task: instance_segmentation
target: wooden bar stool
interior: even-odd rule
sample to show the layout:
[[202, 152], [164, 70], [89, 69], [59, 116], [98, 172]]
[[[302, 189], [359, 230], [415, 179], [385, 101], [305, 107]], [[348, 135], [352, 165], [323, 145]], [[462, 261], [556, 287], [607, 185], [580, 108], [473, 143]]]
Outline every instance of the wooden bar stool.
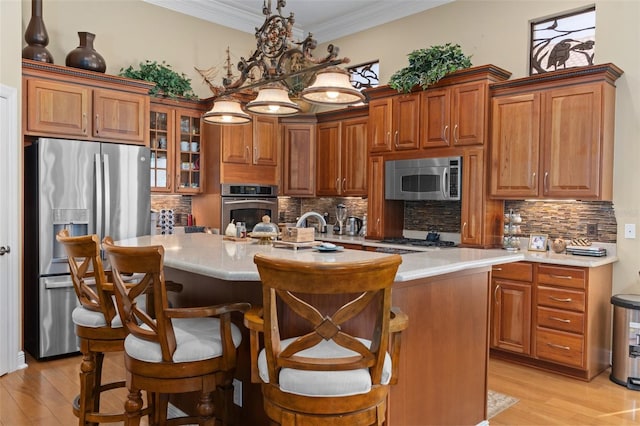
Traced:
[[124, 386], [125, 380], [106, 384], [101, 384], [102, 366], [105, 352], [117, 352], [123, 350], [124, 340], [128, 333], [118, 314], [112, 297], [113, 291], [112, 284], [108, 282], [100, 255], [100, 244], [97, 235], [90, 235], [70, 237], [66, 229], [59, 232], [55, 238], [65, 247], [74, 288], [80, 304], [72, 313], [76, 334], [79, 339], [82, 362], [80, 368], [80, 393], [73, 402], [73, 410], [81, 425], [116, 422], [122, 422], [125, 418], [125, 413], [100, 413], [100, 396], [102, 392]]
[[[273, 424], [288, 425], [321, 425], [344, 426], [384, 425], [386, 420], [386, 408], [389, 386], [398, 380], [398, 361], [400, 345], [400, 332], [408, 326], [408, 317], [398, 309], [391, 307], [391, 289], [401, 258], [398, 254], [373, 260], [350, 262], [334, 262], [286, 260], [259, 253], [254, 258], [262, 281], [263, 307], [250, 309], [245, 315], [245, 325], [250, 329], [250, 345], [252, 382], [261, 383], [265, 411]], [[260, 334], [264, 334], [264, 346], [260, 352]]]
[[[247, 303], [242, 303], [190, 308], [171, 308], [168, 303], [163, 268], [164, 250], [162, 246], [137, 247], [115, 246], [109, 237], [105, 237], [103, 245], [112, 268], [114, 286], [118, 307], [125, 325], [130, 333], [125, 340], [124, 358], [127, 372], [126, 382], [129, 392], [125, 407], [126, 413], [125, 426], [139, 425], [142, 412], [141, 389], [155, 395], [149, 402], [151, 411], [149, 424], [186, 424], [195, 423], [213, 426], [216, 420], [214, 414], [222, 414], [222, 424], [229, 424], [228, 406], [231, 402], [233, 391], [232, 381], [236, 365], [236, 351], [242, 340], [240, 329], [231, 322], [231, 313], [236, 312], [243, 313], [251, 306]], [[167, 419], [168, 394], [200, 392], [195, 415], [176, 419]], [[155, 320], [137, 306], [135, 298], [151, 289], [156, 316]], [[134, 285], [128, 286], [123, 279], [129, 274], [143, 274], [142, 278]], [[223, 406], [214, 410], [213, 394], [219, 390]]]

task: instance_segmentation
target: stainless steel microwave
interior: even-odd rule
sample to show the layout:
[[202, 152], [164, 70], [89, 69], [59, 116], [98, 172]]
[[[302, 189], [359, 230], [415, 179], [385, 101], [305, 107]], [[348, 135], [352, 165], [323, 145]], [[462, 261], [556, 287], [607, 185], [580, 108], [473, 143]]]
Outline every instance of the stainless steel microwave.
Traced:
[[391, 200], [460, 200], [461, 178], [461, 157], [446, 157], [442, 158], [428, 158], [385, 161], [385, 198]]

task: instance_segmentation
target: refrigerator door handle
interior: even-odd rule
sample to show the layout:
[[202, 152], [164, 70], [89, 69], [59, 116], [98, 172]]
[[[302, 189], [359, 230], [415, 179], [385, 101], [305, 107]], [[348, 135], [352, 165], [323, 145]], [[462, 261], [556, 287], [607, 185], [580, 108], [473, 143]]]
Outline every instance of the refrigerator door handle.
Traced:
[[100, 236], [103, 238], [108, 235], [111, 235], [111, 231], [110, 227], [111, 221], [111, 202], [110, 198], [111, 192], [110, 188], [111, 182], [110, 175], [109, 158], [109, 154], [103, 154], [104, 160], [103, 159], [104, 182], [104, 215], [105, 219], [104, 224], [104, 233]]
[[43, 278], [45, 289], [53, 289], [70, 288], [74, 287], [72, 279], [69, 277], [64, 278]]
[[96, 232], [99, 236], [103, 234], [103, 214], [104, 210], [103, 201], [103, 186], [102, 163], [101, 154], [95, 154], [95, 172], [96, 192], [95, 190], [96, 198]]

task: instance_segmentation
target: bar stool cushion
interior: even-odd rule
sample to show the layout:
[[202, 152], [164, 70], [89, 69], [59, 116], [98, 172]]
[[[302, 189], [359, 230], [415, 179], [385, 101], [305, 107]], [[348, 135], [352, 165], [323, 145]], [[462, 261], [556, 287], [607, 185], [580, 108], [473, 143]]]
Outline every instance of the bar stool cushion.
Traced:
[[[72, 313], [72, 319], [75, 325], [93, 328], [106, 327], [107, 325], [103, 312], [92, 311], [82, 306], [77, 306]], [[111, 328], [121, 328], [123, 325], [120, 316], [116, 314], [111, 323]]]
[[[102, 312], [94, 311], [88, 309], [81, 305], [76, 307], [72, 313], [72, 319], [75, 325], [86, 327], [95, 328], [108, 326]], [[119, 328], [123, 327], [122, 320], [117, 312], [112, 321], [111, 328]], [[139, 296], [136, 300], [137, 305], [143, 310], [146, 311], [146, 296]], [[114, 300], [114, 305], [116, 305], [115, 296], [111, 296]]]
[[[306, 396], [345, 396], [368, 393], [371, 389], [371, 376], [367, 369], [336, 371], [316, 371], [281, 368], [279, 376], [280, 389], [285, 392]], [[299, 352], [297, 356], [314, 358], [341, 357], [347, 357], [355, 355], [356, 353], [339, 345], [332, 340], [324, 340], [313, 347]], [[260, 377], [264, 383], [268, 383], [269, 379], [265, 352], [263, 348], [258, 358], [258, 365]], [[384, 360], [381, 382], [386, 385], [390, 382], [392, 370], [392, 363], [388, 352]], [[297, 338], [289, 338], [281, 341], [281, 349], [283, 350]], [[370, 347], [371, 342], [367, 339], [358, 338], [365, 346]]]
[[[173, 362], [190, 362], [204, 360], [219, 357], [223, 354], [220, 330], [220, 320], [216, 318], [173, 318], [172, 322], [177, 346], [173, 356]], [[161, 348], [158, 343], [148, 341], [129, 334], [125, 340], [125, 350], [128, 356], [141, 361], [157, 363], [163, 362]], [[241, 332], [235, 324], [231, 324], [231, 331], [233, 343], [236, 348], [240, 345], [242, 338]], [[141, 328], [149, 330], [148, 325], [142, 325]]]

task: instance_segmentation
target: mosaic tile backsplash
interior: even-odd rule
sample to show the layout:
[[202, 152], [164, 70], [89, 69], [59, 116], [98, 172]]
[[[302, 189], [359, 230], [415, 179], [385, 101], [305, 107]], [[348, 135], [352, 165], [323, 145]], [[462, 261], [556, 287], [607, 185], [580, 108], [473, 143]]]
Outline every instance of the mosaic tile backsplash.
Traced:
[[[521, 226], [523, 234], [537, 233], [546, 234], [551, 238], [560, 237], [566, 239], [585, 237], [592, 241], [611, 243], [617, 243], [617, 223], [613, 203], [604, 201], [573, 201], [559, 202], [531, 201], [505, 201], [505, 212], [508, 213], [512, 209], [523, 217]], [[588, 235], [587, 225], [595, 225], [595, 235]]]
[[[554, 202], [542, 201], [505, 201], [505, 214], [512, 209], [522, 217], [521, 229], [523, 234], [539, 233], [546, 234], [551, 238], [561, 237], [567, 239], [579, 237], [586, 237], [593, 241], [609, 243], [617, 243], [617, 223], [613, 203], [605, 201], [558, 201]], [[414, 230], [459, 233], [461, 220], [461, 203], [457, 201], [422, 201], [410, 202], [405, 202], [404, 229]], [[329, 224], [334, 224], [336, 220], [335, 212], [337, 204], [342, 203], [347, 207], [348, 215], [361, 218], [367, 213], [367, 199], [330, 197], [302, 198], [279, 197], [279, 222], [294, 223], [301, 214], [310, 211], [329, 214]], [[191, 196], [151, 195], [151, 208], [155, 210], [166, 209], [173, 209], [176, 214], [176, 226], [186, 226], [187, 216], [191, 211]], [[596, 230], [594, 234], [588, 235], [587, 225]]]
[[[568, 201], [564, 202], [532, 201], [505, 201], [505, 213], [509, 213], [511, 209], [522, 217], [521, 232], [527, 236], [532, 233], [539, 233], [546, 234], [551, 238], [561, 237], [567, 239], [579, 237], [586, 237], [593, 241], [616, 243], [617, 235], [617, 223], [612, 202], [588, 201]], [[427, 201], [429, 202], [405, 202], [404, 229], [427, 231], [432, 230], [440, 232], [460, 232], [461, 215], [461, 206], [460, 202]], [[589, 236], [586, 225], [594, 225], [595, 233]]]
[[321, 197], [313, 198], [285, 198], [283, 197], [279, 199], [279, 222], [294, 223], [300, 215], [311, 210], [322, 214], [329, 213], [329, 224], [336, 224], [336, 206], [341, 203], [346, 206], [348, 216], [355, 216], [361, 218], [367, 213], [367, 200], [358, 198]]
[[162, 209], [174, 209], [175, 226], [187, 226], [187, 217], [191, 212], [191, 196], [171, 195], [151, 195], [151, 209], [158, 211]]

